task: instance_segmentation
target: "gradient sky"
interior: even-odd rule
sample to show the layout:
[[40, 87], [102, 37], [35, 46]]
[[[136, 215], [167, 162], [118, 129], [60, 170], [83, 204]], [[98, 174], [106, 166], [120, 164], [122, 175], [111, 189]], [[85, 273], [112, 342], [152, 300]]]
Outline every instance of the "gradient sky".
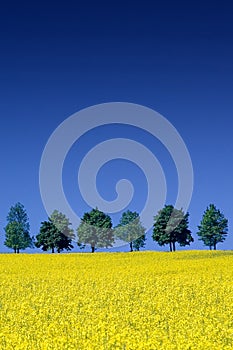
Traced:
[[[233, 147], [232, 135], [233, 123], [233, 6], [229, 1], [202, 2], [198, 1], [130, 1], [102, 2], [88, 1], [82, 4], [76, 1], [58, 2], [13, 2], [1, 4], [0, 19], [1, 70], [0, 89], [1, 144], [0, 221], [1, 242], [0, 251], [7, 251], [3, 245], [6, 217], [10, 207], [18, 201], [24, 204], [30, 219], [31, 234], [35, 235], [39, 232], [40, 222], [48, 218], [41, 200], [39, 188], [39, 165], [42, 152], [50, 135], [61, 122], [74, 113], [86, 107], [104, 102], [121, 101], [144, 105], [158, 111], [174, 125], [184, 140], [191, 155], [194, 171], [194, 190], [190, 208], [190, 227], [196, 242], [190, 246], [194, 249], [203, 248], [196, 236], [197, 227], [208, 204], [214, 203], [229, 219], [229, 234], [226, 242], [217, 248], [233, 249], [233, 187], [232, 183], [233, 165], [232, 161]], [[68, 156], [64, 176], [64, 185], [67, 197], [79, 216], [88, 208], [74, 197], [78, 164], [78, 159], [87, 145], [117, 135], [124, 136], [128, 131], [124, 128], [115, 129], [104, 128], [95, 134], [90, 133], [79, 148], [75, 145]], [[107, 164], [98, 178], [99, 191], [106, 197], [114, 195], [114, 175], [120, 169], [119, 178], [129, 176], [133, 183], [142, 183], [141, 196], [137, 194], [130, 209], [139, 209], [144, 198], [143, 175], [133, 164], [120, 163]], [[153, 149], [163, 166], [168, 183], [168, 204], [174, 200], [177, 189], [177, 179], [169, 154], [147, 135], [137, 132], [134, 137]], [[161, 249], [148, 238], [147, 249]]]

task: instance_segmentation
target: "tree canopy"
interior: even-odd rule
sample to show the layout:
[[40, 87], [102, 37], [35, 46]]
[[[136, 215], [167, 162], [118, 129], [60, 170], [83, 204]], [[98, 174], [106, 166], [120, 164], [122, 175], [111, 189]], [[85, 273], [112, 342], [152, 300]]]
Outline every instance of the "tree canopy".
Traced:
[[114, 231], [116, 237], [126, 242], [129, 242], [130, 247], [130, 251], [137, 250], [137, 251], [141, 248], [145, 246], [145, 239], [146, 241], [145, 233], [145, 229], [142, 225], [140, 221], [140, 217], [138, 213], [137, 212], [133, 212], [128, 210], [129, 211], [127, 211], [123, 213], [118, 226], [117, 225]]
[[228, 230], [228, 221], [220, 211], [213, 205], [215, 204], [210, 204], [207, 208], [203, 215], [200, 225], [198, 226], [198, 230], [197, 235], [200, 237], [199, 240], [202, 240], [204, 244], [205, 245], [212, 249], [212, 247], [215, 251], [216, 249], [217, 244], [222, 242], [225, 240]]
[[82, 220], [81, 218], [81, 223], [77, 229], [78, 239], [78, 245], [84, 245], [89, 244], [91, 247], [91, 251], [94, 252], [98, 248], [106, 248], [111, 247], [114, 241], [112, 226], [112, 222], [110, 216], [95, 208], [88, 212], [84, 213]]
[[15, 253], [19, 253], [20, 250], [24, 250], [29, 247], [33, 248], [33, 238], [31, 238], [29, 233], [30, 229], [29, 221], [26, 210], [22, 204], [18, 202], [13, 206], [11, 207], [7, 217], [8, 224], [5, 228], [5, 240], [4, 244], [8, 247], [13, 249]]
[[152, 236], [153, 240], [157, 242], [161, 246], [169, 244], [170, 251], [176, 251], [176, 245], [175, 247], [176, 242], [181, 246], [189, 245], [190, 243], [194, 241], [193, 237], [191, 236], [191, 232], [188, 227], [189, 223], [188, 222], [189, 213], [184, 214], [182, 210], [175, 209], [172, 205], [166, 205], [163, 209], [158, 212], [154, 219], [155, 221], [153, 227], [153, 232]]
[[56, 248], [58, 253], [64, 250], [70, 250], [73, 248], [72, 241], [75, 238], [73, 230], [69, 226], [71, 225], [68, 218], [62, 213], [55, 210], [52, 214], [48, 219], [48, 221], [41, 222], [40, 233], [36, 237], [36, 244], [35, 242], [36, 247], [40, 248], [44, 251], [51, 250], [53, 254]]

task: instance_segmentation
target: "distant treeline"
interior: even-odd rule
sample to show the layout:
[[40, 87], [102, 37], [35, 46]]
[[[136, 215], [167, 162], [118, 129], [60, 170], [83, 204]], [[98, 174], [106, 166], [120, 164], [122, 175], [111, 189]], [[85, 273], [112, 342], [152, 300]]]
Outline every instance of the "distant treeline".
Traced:
[[[17, 203], [10, 208], [7, 218], [7, 224], [5, 228], [5, 239], [4, 244], [16, 253], [26, 249], [35, 247], [40, 248], [44, 251], [59, 252], [72, 250], [75, 242], [81, 250], [87, 245], [91, 247], [91, 252], [95, 252], [96, 248], [111, 248], [116, 240], [129, 243], [130, 251], [134, 250], [138, 251], [145, 246], [146, 238], [146, 230], [141, 223], [139, 213], [128, 210], [123, 213], [117, 226], [113, 227], [111, 217], [97, 208], [93, 209], [89, 212], [84, 213], [80, 224], [77, 228], [77, 239], [72, 228], [68, 218], [62, 213], [56, 210], [51, 215], [48, 220], [41, 223], [40, 232], [35, 236], [30, 236], [30, 226], [28, 216], [24, 207], [21, 203]], [[182, 209], [177, 209], [170, 205], [166, 205], [157, 214], [154, 218], [152, 237], [160, 246], [169, 245], [170, 251], [176, 251], [176, 244], [183, 246], [189, 245], [194, 241], [189, 228], [189, 213], [184, 213]], [[212, 249], [216, 250], [217, 244], [225, 240], [228, 230], [228, 221], [216, 206], [211, 203], [204, 213], [198, 229], [197, 234], [204, 245]]]

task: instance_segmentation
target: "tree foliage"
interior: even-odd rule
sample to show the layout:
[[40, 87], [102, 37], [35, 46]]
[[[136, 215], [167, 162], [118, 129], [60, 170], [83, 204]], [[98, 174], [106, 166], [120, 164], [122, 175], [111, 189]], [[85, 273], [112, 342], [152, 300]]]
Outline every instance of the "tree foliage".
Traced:
[[128, 210], [122, 214], [119, 224], [115, 229], [115, 236], [120, 239], [126, 242], [129, 242], [130, 247], [130, 251], [137, 250], [137, 251], [141, 248], [145, 246], [145, 239], [146, 241], [145, 233], [145, 229], [141, 224], [139, 215], [137, 212], [133, 212]]
[[154, 219], [155, 221], [153, 227], [153, 232], [152, 236], [153, 240], [157, 242], [161, 246], [169, 244], [170, 251], [175, 251], [176, 247], [176, 242], [181, 246], [190, 245], [190, 242], [193, 242], [194, 240], [191, 235], [191, 231], [188, 228], [189, 223], [188, 222], [189, 213], [184, 214], [182, 210], [175, 209], [172, 205], [166, 205], [163, 209], [158, 212]]
[[36, 247], [40, 248], [44, 251], [51, 250], [53, 254], [56, 249], [58, 253], [64, 250], [70, 250], [73, 248], [72, 241], [75, 238], [73, 230], [69, 227], [70, 225], [69, 219], [62, 213], [55, 210], [52, 214], [48, 219], [48, 221], [41, 222], [40, 233], [36, 237], [36, 244], [35, 242]]
[[207, 208], [203, 215], [200, 225], [198, 226], [198, 230], [197, 235], [200, 237], [199, 240], [202, 240], [204, 244], [205, 245], [212, 249], [212, 247], [215, 251], [216, 249], [217, 244], [222, 242], [225, 240], [228, 230], [228, 221], [224, 216], [214, 205], [215, 204], [210, 204]]
[[78, 245], [84, 245], [89, 244], [91, 247], [91, 251], [94, 252], [98, 248], [111, 247], [114, 241], [112, 226], [112, 222], [110, 216], [109, 216], [96, 208], [88, 212], [84, 213], [82, 220], [81, 218], [81, 223], [77, 229], [78, 237]]
[[8, 224], [5, 228], [5, 240], [4, 244], [9, 248], [13, 249], [15, 253], [19, 253], [20, 250], [24, 250], [29, 247], [33, 248], [33, 238], [31, 238], [29, 233], [30, 229], [29, 220], [26, 211], [24, 207], [21, 203], [17, 203], [11, 207], [7, 217]]

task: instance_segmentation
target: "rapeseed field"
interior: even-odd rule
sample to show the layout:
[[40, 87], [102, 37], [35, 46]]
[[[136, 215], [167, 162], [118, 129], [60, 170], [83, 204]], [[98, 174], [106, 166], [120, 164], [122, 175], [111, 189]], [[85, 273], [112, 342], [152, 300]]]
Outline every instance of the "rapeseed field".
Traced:
[[37, 254], [0, 254], [0, 349], [13, 350], [66, 350], [110, 350], [114, 349], [129, 350], [177, 349], [182, 350], [208, 350], [233, 349], [233, 253], [229, 251], [187, 251], [174, 253], [150, 252], [119, 253]]

